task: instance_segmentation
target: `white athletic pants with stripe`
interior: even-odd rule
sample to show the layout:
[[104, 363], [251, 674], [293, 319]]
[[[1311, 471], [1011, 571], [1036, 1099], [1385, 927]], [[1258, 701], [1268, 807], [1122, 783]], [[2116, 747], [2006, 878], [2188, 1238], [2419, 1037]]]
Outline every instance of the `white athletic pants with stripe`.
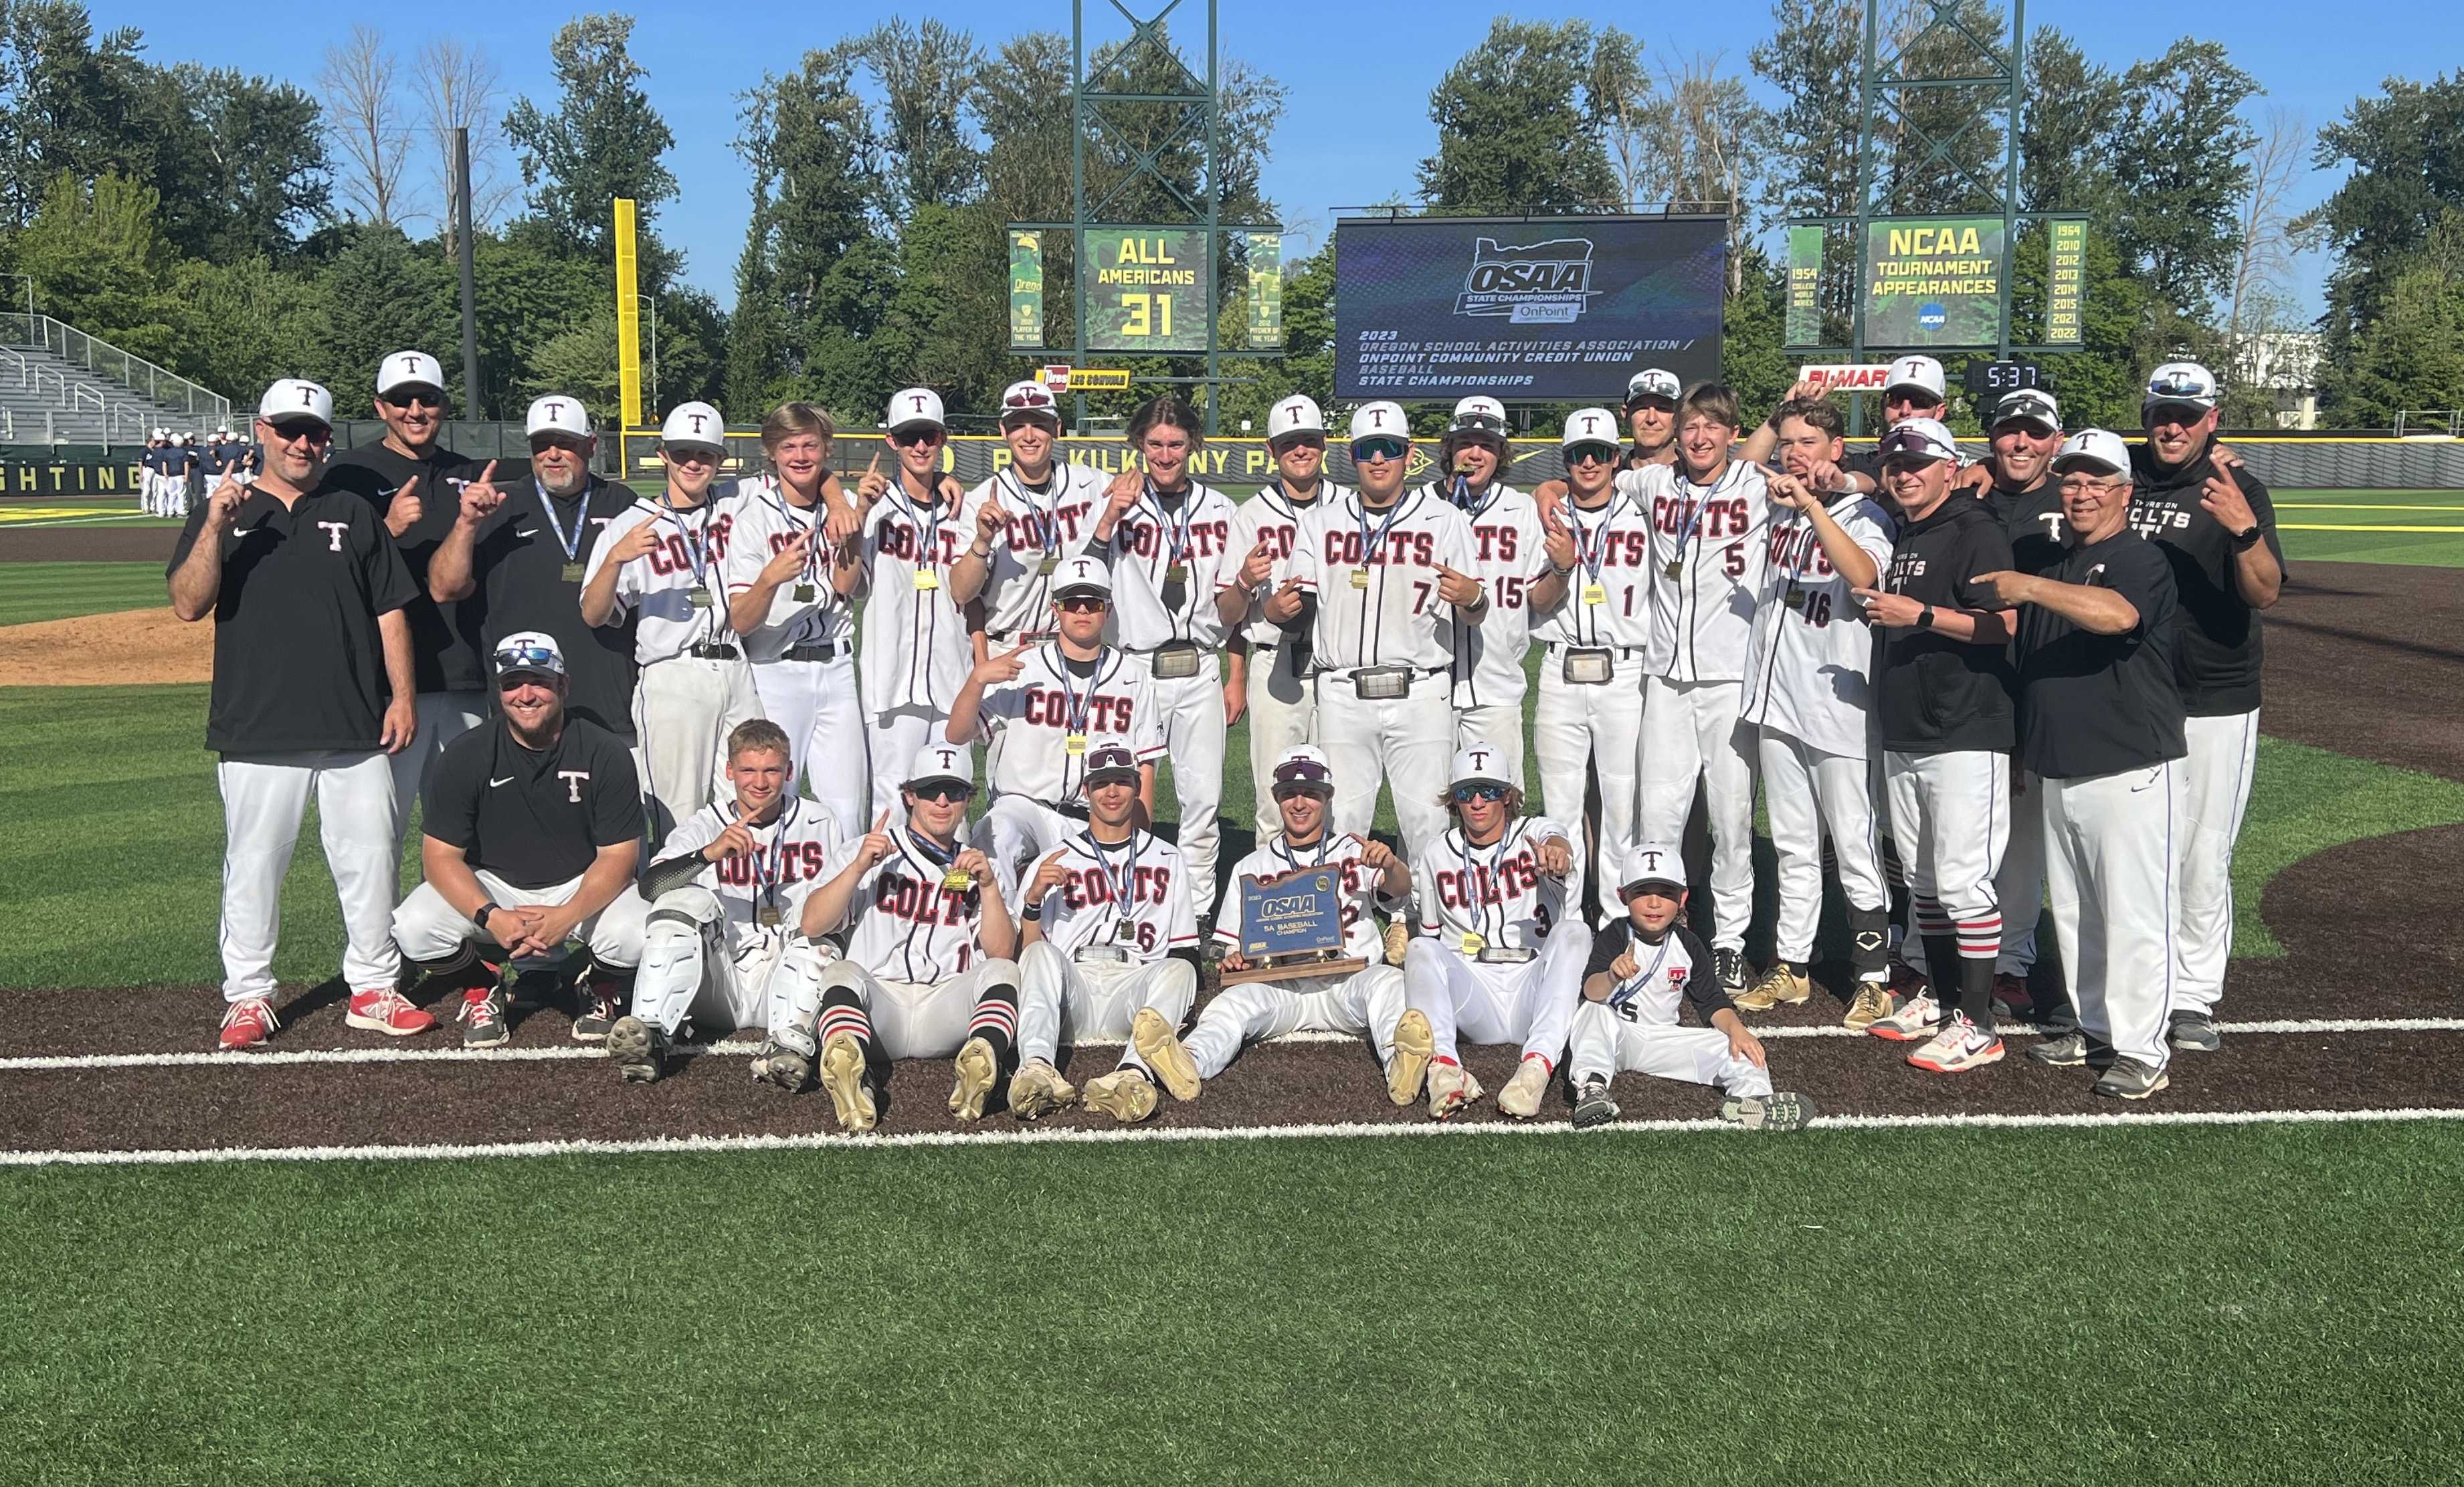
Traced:
[[1624, 1009], [1584, 998], [1573, 1018], [1568, 1067], [1570, 1082], [1576, 1088], [1594, 1079], [1611, 1080], [1618, 1072], [1636, 1072], [1659, 1078], [1721, 1087], [1730, 1098], [1760, 1098], [1772, 1093], [1769, 1071], [1731, 1052], [1727, 1035], [1715, 1029], [1628, 1020]]
[[1182, 1040], [1203, 1080], [1219, 1076], [1248, 1044], [1309, 1031], [1370, 1036], [1381, 1067], [1392, 1061], [1395, 1029], [1405, 1008], [1402, 973], [1390, 966], [1372, 966], [1347, 976], [1300, 978], [1281, 982], [1252, 981], [1227, 985], [1200, 1013], [1195, 1029]]
[[[907, 818], [901, 788], [920, 750], [929, 742], [946, 740], [947, 712], [920, 707], [905, 707], [878, 712], [868, 710], [864, 714], [865, 734], [871, 773], [869, 812], [876, 817], [886, 811], [891, 824], [902, 824]], [[860, 830], [869, 832], [872, 823], [869, 818]]]
[[1646, 678], [1638, 773], [1639, 840], [1682, 842], [1699, 777], [1703, 778], [1713, 851], [1711, 880], [1714, 947], [1742, 950], [1753, 908], [1752, 829], [1754, 780], [1751, 730], [1739, 728], [1742, 682], [1676, 682], [1654, 676]]
[[1403, 970], [1407, 1008], [1421, 1012], [1431, 1021], [1435, 1056], [1457, 1059], [1459, 1039], [1478, 1044], [1520, 1043], [1522, 1056], [1540, 1055], [1553, 1067], [1565, 1054], [1592, 934], [1579, 919], [1569, 919], [1553, 929], [1537, 957], [1523, 963], [1480, 963], [1437, 939], [1424, 936], [1412, 939]]
[[715, 798], [724, 781], [724, 739], [735, 727], [760, 714], [748, 663], [741, 659], [701, 659], [683, 654], [641, 668], [632, 710], [649, 806], [649, 838], [654, 848], [671, 830]]
[[[1932, 754], [1884, 753], [1884, 772], [1892, 830], [1912, 895], [1912, 934], [1956, 934], [1963, 959], [1993, 958], [2001, 947], [2001, 915], [1993, 879], [2007, 841], [2012, 808], [2008, 754], [1990, 751], [1960, 751]], [[1956, 968], [1927, 967], [1930, 973], [1946, 982], [1935, 990], [1938, 1003], [1957, 1002]]]
[[1759, 729], [1758, 755], [1776, 867], [1777, 892], [1776, 953], [1782, 961], [1810, 961], [1822, 907], [1822, 842], [1826, 832], [1832, 841], [1843, 894], [1852, 908], [1881, 911], [1889, 901], [1880, 864], [1877, 823], [1867, 760], [1821, 752], [1776, 729]]
[[1016, 962], [990, 958], [939, 984], [881, 979], [853, 960], [840, 959], [830, 966], [809, 991], [799, 979], [783, 983], [790, 995], [773, 999], [769, 1036], [810, 1056], [817, 1052], [815, 1032], [822, 995], [838, 987], [851, 990], [865, 1008], [878, 1056], [891, 1060], [953, 1058], [968, 1039], [979, 1001], [988, 988], [1002, 985], [1018, 988], [1022, 974]]
[[338, 893], [347, 943], [341, 970], [350, 991], [392, 990], [400, 973], [401, 956], [392, 932], [393, 908], [398, 888], [394, 799], [386, 755], [381, 752], [329, 751], [224, 756], [216, 768], [227, 831], [219, 936], [226, 1001], [272, 996], [275, 984], [272, 965], [279, 932], [280, 894], [310, 796], [317, 798], [323, 852]]
[[1118, 1066], [1147, 1067], [1127, 1040], [1133, 1017], [1140, 1008], [1153, 1008], [1177, 1030], [1186, 1021], [1198, 989], [1195, 970], [1185, 959], [1168, 958], [1142, 964], [1074, 959], [1064, 955], [1048, 941], [1039, 941], [1024, 948], [1019, 959], [1022, 989], [1018, 1045], [1021, 1063], [1038, 1060], [1057, 1063], [1059, 1046], [1085, 1039], [1123, 1041], [1124, 1050]]
[[1150, 667], [1151, 684], [1164, 730], [1173, 789], [1178, 807], [1177, 845], [1188, 864], [1194, 916], [1202, 923], [1212, 918], [1216, 901], [1221, 809], [1227, 732], [1221, 672], [1212, 654], [1202, 654], [1198, 675], [1168, 680], [1152, 676], [1152, 656], [1133, 651], [1132, 660]]
[[1330, 759], [1336, 787], [1331, 821], [1335, 833], [1370, 833], [1380, 781], [1389, 784], [1405, 856], [1410, 861], [1441, 836], [1449, 822], [1442, 800], [1455, 746], [1450, 676], [1441, 671], [1412, 679], [1405, 697], [1383, 701], [1361, 700], [1349, 674], [1326, 673], [1316, 678], [1318, 740]]
[[[1554, 645], [1545, 647], [1532, 730], [1533, 745], [1551, 819], [1572, 822], [1581, 814], [1587, 769], [1597, 772], [1600, 798], [1599, 820], [1590, 822], [1596, 848], [1588, 856], [1577, 842], [1574, 870], [1568, 878], [1566, 904], [1581, 907], [1587, 879], [1615, 880], [1637, 839], [1638, 800], [1637, 769], [1644, 711], [1640, 656], [1612, 652], [1610, 680], [1598, 685], [1564, 682], [1562, 650]], [[1605, 905], [1615, 904], [1614, 883], [1601, 895]]]
[[[481, 932], [470, 918], [454, 910], [431, 885], [424, 881], [407, 895], [392, 915], [392, 932], [404, 954], [416, 962], [434, 962], [451, 957], [464, 943], [481, 941]], [[582, 920], [574, 932], [602, 965], [618, 970], [638, 966], [642, 956], [645, 920], [650, 908], [629, 886], [597, 914]], [[538, 888], [521, 888], [482, 868], [473, 874], [494, 903], [508, 908], [560, 906], [570, 902], [582, 884], [582, 877]], [[490, 939], [482, 948], [499, 955], [503, 951]]]
[[396, 815], [395, 834], [397, 858], [411, 823], [413, 806], [420, 800], [428, 776], [447, 744], [487, 720], [490, 703], [486, 692], [473, 690], [421, 692], [415, 697], [416, 733], [410, 745], [388, 757]]
[[831, 661], [785, 660], [754, 663], [750, 670], [761, 715], [778, 724], [787, 735], [795, 773], [804, 791], [836, 820], [842, 840], [852, 842], [869, 832], [872, 818], [867, 809], [869, 772], [857, 752], [865, 735], [864, 717], [851, 650]]
[[2186, 719], [2187, 820], [2180, 845], [2180, 923], [2175, 942], [2175, 1003], [2181, 1010], [2211, 1013], [2219, 1001], [2233, 938], [2233, 907], [2231, 877], [2233, 854], [2251, 790], [2258, 733], [2258, 711], [2248, 713]]
[[662, 894], [639, 924], [640, 958], [630, 1011], [671, 1037], [689, 1019], [700, 1038], [747, 1028], [767, 1029], [775, 1007], [795, 1005], [801, 991], [818, 1007], [820, 979], [838, 952], [834, 943], [808, 941], [784, 929], [732, 925], [716, 894], [693, 885]]
[[[1281, 815], [1272, 798], [1272, 769], [1285, 750], [1312, 740], [1317, 733], [1314, 688], [1293, 668], [1291, 645], [1266, 648], [1251, 645], [1247, 657], [1245, 711], [1258, 837], [1261, 842], [1282, 830]], [[1305, 644], [1297, 652], [1306, 659]]]
[[2156, 1068], [2166, 1067], [2169, 1055], [2166, 1030], [2180, 990], [2174, 951], [2179, 927], [2179, 841], [2187, 825], [2188, 772], [2180, 760], [2099, 776], [2041, 781], [2047, 877], [2064, 983], [2081, 1028], [2091, 1039], [2110, 1044], [2119, 1054]]

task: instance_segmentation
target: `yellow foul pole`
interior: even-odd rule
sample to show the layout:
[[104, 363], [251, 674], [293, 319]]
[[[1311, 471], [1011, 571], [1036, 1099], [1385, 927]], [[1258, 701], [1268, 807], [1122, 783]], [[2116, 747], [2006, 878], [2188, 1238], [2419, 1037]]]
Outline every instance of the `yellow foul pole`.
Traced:
[[644, 420], [640, 345], [640, 320], [637, 278], [635, 201], [619, 197], [613, 201], [613, 215], [621, 409], [623, 426], [627, 429], [642, 426]]

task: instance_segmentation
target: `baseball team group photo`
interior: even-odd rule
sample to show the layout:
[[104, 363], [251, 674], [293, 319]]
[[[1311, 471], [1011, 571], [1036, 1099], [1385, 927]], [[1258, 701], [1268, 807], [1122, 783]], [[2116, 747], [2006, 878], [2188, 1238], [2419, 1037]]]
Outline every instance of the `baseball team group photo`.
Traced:
[[[1504, 1476], [1627, 1463], [1740, 1475], [2413, 1478], [2445, 1449], [2394, 1380], [2454, 1340], [2444, 1302], [2399, 1316], [2364, 1301], [2390, 1263], [2455, 1299], [2424, 1202], [2458, 1175], [2464, 754], [2453, 718], [2464, 561], [2464, 382], [2439, 338], [2464, 324], [2464, 196], [2431, 142], [2464, 127], [2464, 82], [2341, 62], [2318, 78], [2244, 23], [2170, 42], [2094, 0], [2037, 15], [1973, 0], [1783, 0], [1747, 32], [1457, 14], [1391, 52], [1404, 84], [1272, 55], [1273, 23], [1229, 1], [872, 21], [766, 73], [666, 15], [306, 20], [301, 59], [194, 62], [173, 19], [52, 0], [0, 9], [0, 119], [31, 162], [0, 172], [0, 804], [22, 849], [0, 880], [20, 929], [0, 952], [0, 1153], [27, 1256], [69, 1279], [17, 1307], [13, 1401], [66, 1432], [29, 1480], [664, 1476], [625, 1410], [727, 1479], [759, 1469], [763, 1389], [837, 1402], [786, 1475], [1023, 1472], [1390, 1480], [1450, 1457]], [[400, 1418], [359, 1418], [346, 1365], [286, 1422], [236, 1427], [251, 1313], [273, 1307], [267, 1361], [391, 1360], [411, 1394]], [[1844, 1384], [1873, 1407], [1940, 1367], [1979, 1386], [1913, 1454], [1869, 1410], [1775, 1409]], [[156, 1441], [105, 1375], [129, 1346], [166, 1356], [201, 1430]], [[2309, 1356], [2339, 1378], [2253, 1436], [2258, 1374]], [[544, 1388], [521, 1417], [444, 1403], [472, 1367]], [[714, 1247], [753, 1259], [740, 1295], [675, 1281]], [[150, 1307], [136, 1273], [149, 1252], [203, 1289]], [[750, 1355], [767, 1385], [720, 1402], [707, 1369]], [[1635, 1417], [1634, 1388], [1719, 1424]], [[1362, 124], [1344, 92], [1411, 117]]]

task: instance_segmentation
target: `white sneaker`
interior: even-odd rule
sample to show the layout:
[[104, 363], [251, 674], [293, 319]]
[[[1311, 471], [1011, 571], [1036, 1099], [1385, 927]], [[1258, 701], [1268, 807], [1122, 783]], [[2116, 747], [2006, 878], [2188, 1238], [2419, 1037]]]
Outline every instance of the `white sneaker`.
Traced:
[[1549, 1075], [1545, 1061], [1536, 1056], [1527, 1056], [1498, 1096], [1498, 1107], [1506, 1114], [1520, 1119], [1529, 1119], [1536, 1114], [1547, 1089]]
[[1942, 1010], [1927, 991], [1912, 996], [1896, 1011], [1885, 1017], [1876, 1017], [1865, 1030], [1874, 1036], [1896, 1041], [1912, 1041], [1929, 1037], [1941, 1024], [1943, 1017]]
[[2004, 1057], [2004, 1042], [1996, 1034], [1977, 1028], [1964, 1014], [1954, 1014], [1932, 1039], [1907, 1057], [1907, 1063], [1937, 1073], [1961, 1073], [1998, 1061]]
[[1429, 1067], [1427, 1075], [1428, 1109], [1432, 1119], [1445, 1120], [1481, 1097], [1485, 1091], [1475, 1078], [1459, 1064], [1447, 1062], [1435, 1062]]

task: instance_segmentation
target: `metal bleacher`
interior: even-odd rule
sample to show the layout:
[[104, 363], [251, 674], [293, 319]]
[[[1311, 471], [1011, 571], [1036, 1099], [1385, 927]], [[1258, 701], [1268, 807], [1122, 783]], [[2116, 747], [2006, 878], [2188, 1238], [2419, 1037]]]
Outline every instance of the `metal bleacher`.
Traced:
[[23, 312], [0, 313], [0, 446], [100, 446], [107, 448], [143, 446], [154, 427], [208, 432], [231, 418], [230, 399], [47, 316]]

